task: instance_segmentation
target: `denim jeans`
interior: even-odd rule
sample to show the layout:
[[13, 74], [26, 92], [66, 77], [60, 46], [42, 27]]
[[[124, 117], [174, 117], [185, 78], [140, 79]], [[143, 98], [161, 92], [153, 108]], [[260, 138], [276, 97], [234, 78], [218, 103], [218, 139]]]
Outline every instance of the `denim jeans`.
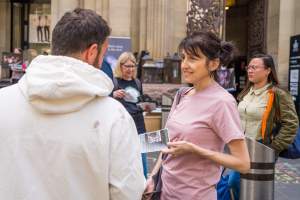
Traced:
[[[135, 123], [137, 130], [138, 134], [141, 134], [146, 132], [145, 127], [144, 119], [143, 114], [141, 111], [140, 113], [132, 114], [131, 115]], [[143, 172], [146, 179], [147, 177], [147, 155], [146, 153], [142, 153], [141, 156], [142, 156]]]
[[140, 154], [142, 155], [142, 160], [143, 168], [143, 172], [146, 179], [147, 177], [147, 170], [148, 172], [147, 165], [147, 154], [145, 153]]
[[236, 171], [232, 170], [228, 173], [229, 177], [228, 182], [229, 187], [233, 192], [234, 198], [235, 200], [239, 200], [240, 190], [240, 173]]

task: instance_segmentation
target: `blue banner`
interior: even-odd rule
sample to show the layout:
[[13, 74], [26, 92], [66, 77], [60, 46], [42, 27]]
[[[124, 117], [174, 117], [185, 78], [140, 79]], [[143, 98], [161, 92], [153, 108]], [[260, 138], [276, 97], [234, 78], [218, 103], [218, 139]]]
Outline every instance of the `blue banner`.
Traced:
[[122, 53], [127, 51], [131, 51], [131, 38], [127, 37], [109, 37], [109, 46], [105, 56], [107, 61], [113, 69], [114, 69], [116, 62], [118, 58]]

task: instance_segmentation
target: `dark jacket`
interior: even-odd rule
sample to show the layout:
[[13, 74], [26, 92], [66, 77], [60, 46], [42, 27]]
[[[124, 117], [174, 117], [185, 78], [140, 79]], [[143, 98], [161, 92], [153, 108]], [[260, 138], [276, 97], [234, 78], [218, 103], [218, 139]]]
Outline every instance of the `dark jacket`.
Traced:
[[271, 86], [270, 89], [274, 94], [274, 101], [270, 112], [266, 122], [266, 131], [265, 136], [266, 134], [265, 140], [262, 142], [271, 147], [275, 150], [277, 155], [283, 150], [288, 148], [288, 145], [292, 143], [296, 134], [299, 124], [299, 122], [294, 103], [291, 95], [287, 92], [275, 86]]

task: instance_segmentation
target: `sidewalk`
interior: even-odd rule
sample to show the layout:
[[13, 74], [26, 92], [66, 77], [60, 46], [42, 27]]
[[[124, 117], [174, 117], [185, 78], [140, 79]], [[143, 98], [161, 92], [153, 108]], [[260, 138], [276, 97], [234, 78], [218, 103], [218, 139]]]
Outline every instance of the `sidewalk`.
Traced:
[[[275, 196], [274, 200], [299, 200], [300, 198], [300, 159], [287, 159], [279, 158], [276, 165], [275, 178], [275, 186], [274, 190], [275, 190], [274, 194]], [[157, 155], [157, 153], [151, 153], [149, 157], [148, 158], [148, 168], [152, 169], [155, 163]]]
[[300, 159], [293, 160], [289, 159], [284, 159], [280, 158], [277, 163], [276, 165], [275, 184], [275, 200], [299, 200], [300, 198]]

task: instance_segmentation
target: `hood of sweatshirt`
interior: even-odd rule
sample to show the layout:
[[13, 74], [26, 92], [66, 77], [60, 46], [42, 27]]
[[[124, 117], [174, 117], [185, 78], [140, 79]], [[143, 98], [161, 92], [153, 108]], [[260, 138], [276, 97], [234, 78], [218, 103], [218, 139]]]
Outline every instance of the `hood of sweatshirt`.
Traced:
[[113, 84], [110, 78], [102, 71], [84, 62], [74, 58], [63, 56], [41, 56], [43, 55], [37, 57], [32, 61], [25, 74], [18, 83], [19, 87], [26, 98], [33, 107], [41, 113], [50, 114], [60, 114], [78, 111], [95, 98], [107, 96], [112, 92]]

